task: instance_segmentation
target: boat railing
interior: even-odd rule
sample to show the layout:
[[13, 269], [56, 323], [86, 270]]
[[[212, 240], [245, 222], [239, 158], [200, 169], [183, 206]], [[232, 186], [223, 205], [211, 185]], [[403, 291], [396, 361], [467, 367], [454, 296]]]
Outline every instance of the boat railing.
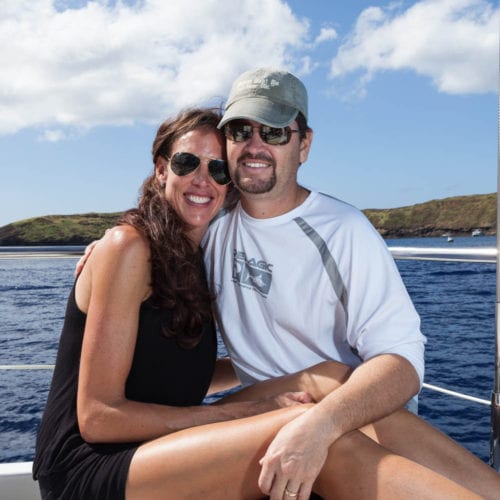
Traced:
[[[408, 247], [388, 246], [395, 260], [413, 260], [459, 262], [497, 264], [497, 249], [493, 247], [466, 247], [462, 248], [432, 247]], [[495, 364], [495, 388], [492, 393], [491, 400], [482, 399], [460, 392], [425, 383], [423, 385], [426, 389], [454, 397], [489, 406], [491, 407], [491, 432], [490, 463], [496, 470], [500, 472], [500, 395], [496, 389], [500, 385], [497, 380], [499, 363], [498, 356], [498, 333], [500, 329], [497, 324], [496, 332], [497, 338], [496, 342], [497, 348]], [[82, 254], [75, 252], [52, 252], [41, 253], [32, 252], [19, 254], [9, 253], [0, 253], [0, 259], [5, 258], [73, 258]], [[55, 365], [45, 364], [19, 364], [17, 365], [0, 365], [0, 370], [48, 370], [53, 369]], [[496, 321], [500, 323], [498, 312]]]
[[389, 249], [395, 259], [406, 260], [422, 260], [437, 261], [460, 262], [471, 262], [496, 264], [497, 254], [497, 249], [493, 247], [468, 247], [460, 248], [430, 247], [404, 247], [390, 246]]
[[427, 389], [491, 406], [490, 465], [500, 473], [500, 304], [499, 267], [498, 263], [499, 255], [496, 247], [484, 247], [450, 248], [438, 247], [434, 248], [406, 247], [389, 247], [394, 258], [405, 260], [421, 260], [455, 262], [465, 262], [497, 264], [497, 294], [495, 310], [496, 321], [495, 330], [496, 340], [494, 378], [494, 386], [490, 401], [478, 398], [454, 391], [424, 383]]

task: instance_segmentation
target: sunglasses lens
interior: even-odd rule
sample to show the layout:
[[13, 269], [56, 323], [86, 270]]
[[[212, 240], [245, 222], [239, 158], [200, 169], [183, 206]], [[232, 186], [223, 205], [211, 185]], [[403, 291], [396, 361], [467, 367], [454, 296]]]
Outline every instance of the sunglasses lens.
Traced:
[[258, 128], [261, 139], [266, 143], [270, 145], [283, 145], [288, 143], [291, 135], [289, 127], [278, 128], [262, 125], [259, 127], [254, 127], [247, 123], [236, 121], [230, 122], [225, 126], [225, 134], [227, 138], [234, 142], [244, 142], [250, 140], [252, 136], [254, 128]]
[[225, 134], [227, 138], [235, 142], [242, 142], [246, 141], [250, 139], [252, 135], [252, 129], [251, 125], [236, 121], [227, 124], [225, 128]]
[[[179, 176], [185, 176], [195, 171], [199, 166], [201, 161], [199, 157], [191, 153], [184, 152], [180, 152], [173, 155], [170, 161], [171, 168], [174, 173]], [[217, 159], [209, 160], [208, 169], [211, 176], [218, 184], [223, 185], [227, 184], [231, 181], [229, 174], [226, 161]]]
[[200, 159], [196, 155], [189, 153], [184, 152], [180, 152], [173, 155], [171, 159], [171, 168], [174, 173], [179, 176], [184, 176], [194, 171], [200, 164]]
[[211, 160], [208, 164], [209, 171], [211, 176], [218, 184], [223, 185], [227, 184], [231, 181], [229, 174], [227, 166], [227, 162], [223, 160]]
[[262, 125], [260, 129], [260, 135], [264, 142], [270, 145], [280, 145], [288, 143], [289, 141], [290, 134], [288, 133], [289, 127], [279, 128], [271, 127]]

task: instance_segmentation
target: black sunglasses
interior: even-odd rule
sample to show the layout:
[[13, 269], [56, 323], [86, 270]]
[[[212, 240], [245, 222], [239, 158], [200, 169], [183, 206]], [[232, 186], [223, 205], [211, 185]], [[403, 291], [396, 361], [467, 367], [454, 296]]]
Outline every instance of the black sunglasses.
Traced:
[[[166, 157], [166, 159], [170, 161], [171, 168], [174, 173], [179, 176], [185, 176], [195, 171], [201, 165], [201, 158], [194, 154], [187, 152], [177, 152], [170, 159]], [[221, 159], [209, 159], [208, 164], [208, 169], [211, 176], [218, 184], [223, 185], [227, 184], [231, 181], [228, 170], [226, 161]]]
[[253, 134], [253, 129], [258, 129], [260, 138], [267, 144], [272, 145], [284, 145], [290, 142], [292, 134], [300, 131], [298, 130], [292, 130], [289, 126], [283, 127], [272, 127], [265, 125], [254, 126], [244, 121], [235, 120], [227, 123], [224, 128], [224, 131], [226, 138], [234, 142], [244, 142], [250, 140]]

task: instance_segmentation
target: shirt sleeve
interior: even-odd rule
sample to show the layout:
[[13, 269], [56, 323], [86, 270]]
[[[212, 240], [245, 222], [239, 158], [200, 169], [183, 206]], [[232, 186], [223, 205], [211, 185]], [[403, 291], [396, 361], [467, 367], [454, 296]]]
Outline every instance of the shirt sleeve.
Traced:
[[415, 369], [422, 386], [424, 375], [424, 351], [426, 340], [420, 329], [420, 318], [411, 300], [392, 256], [385, 243], [361, 212], [358, 217], [354, 217], [345, 235], [345, 245], [350, 247], [350, 252], [344, 252], [348, 259], [341, 259], [342, 265], [341, 273], [344, 277], [347, 294], [347, 339], [351, 346], [355, 349], [363, 361], [381, 354], [397, 354], [408, 360]]

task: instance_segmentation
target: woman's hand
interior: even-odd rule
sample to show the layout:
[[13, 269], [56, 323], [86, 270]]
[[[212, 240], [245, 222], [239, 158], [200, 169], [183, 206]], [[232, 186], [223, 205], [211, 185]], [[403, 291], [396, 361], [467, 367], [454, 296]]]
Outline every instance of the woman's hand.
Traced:
[[311, 396], [308, 393], [300, 391], [301, 392], [288, 392], [278, 395], [274, 397], [279, 408], [283, 408], [302, 404], [313, 403], [315, 402]]
[[[280, 409], [304, 405], [305, 412], [314, 402], [311, 396], [305, 392], [286, 392], [258, 400], [250, 400], [238, 402], [231, 402], [227, 403], [223, 398], [210, 405], [200, 407], [201, 411], [206, 411], [211, 408], [219, 408], [219, 415], [216, 421], [230, 420], [252, 416]], [[195, 411], [191, 408], [191, 414]]]

